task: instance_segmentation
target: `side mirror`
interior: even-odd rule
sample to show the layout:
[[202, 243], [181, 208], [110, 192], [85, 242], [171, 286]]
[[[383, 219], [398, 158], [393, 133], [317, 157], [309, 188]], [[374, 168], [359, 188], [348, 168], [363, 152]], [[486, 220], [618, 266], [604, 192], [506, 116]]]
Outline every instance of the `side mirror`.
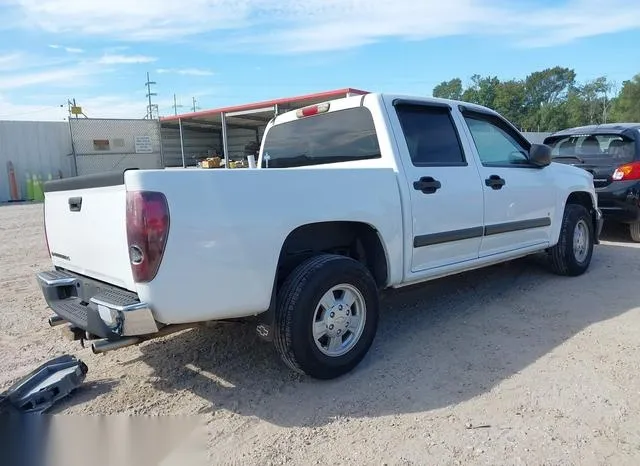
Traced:
[[550, 165], [551, 161], [551, 149], [549, 146], [542, 144], [532, 144], [529, 151], [529, 159], [532, 164], [541, 168]]

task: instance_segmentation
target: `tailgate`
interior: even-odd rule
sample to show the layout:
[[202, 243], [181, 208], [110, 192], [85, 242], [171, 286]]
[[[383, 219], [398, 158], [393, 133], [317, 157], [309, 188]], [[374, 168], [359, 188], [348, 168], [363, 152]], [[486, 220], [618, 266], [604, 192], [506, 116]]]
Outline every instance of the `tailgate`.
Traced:
[[49, 247], [54, 265], [113, 285], [135, 291], [135, 286], [129, 261], [126, 225], [126, 192], [123, 173], [109, 174], [94, 176], [80, 177], [58, 180], [45, 184], [45, 225]]

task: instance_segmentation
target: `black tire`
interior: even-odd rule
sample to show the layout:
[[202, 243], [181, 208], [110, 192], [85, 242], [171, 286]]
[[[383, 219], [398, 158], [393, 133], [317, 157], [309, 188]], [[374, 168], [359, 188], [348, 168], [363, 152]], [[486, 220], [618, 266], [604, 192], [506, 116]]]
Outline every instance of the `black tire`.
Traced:
[[640, 222], [637, 222], [629, 224], [629, 230], [630, 236], [632, 241], [636, 242], [640, 242]]
[[[367, 268], [356, 260], [338, 255], [324, 254], [309, 259], [296, 268], [286, 279], [278, 293], [274, 334], [274, 344], [284, 362], [294, 371], [319, 379], [332, 379], [348, 373], [358, 365], [367, 353], [374, 339], [378, 323], [379, 301], [378, 291], [375, 281]], [[362, 297], [366, 309], [364, 327], [357, 342], [346, 354], [338, 356], [327, 356], [317, 347], [313, 334], [313, 326], [316, 311], [321, 299], [331, 288], [341, 284], [347, 284], [358, 290]]]
[[[590, 213], [584, 206], [575, 204], [567, 204], [565, 208], [559, 239], [557, 244], [551, 248], [549, 252], [552, 269], [556, 274], [566, 276], [578, 276], [586, 272], [591, 262], [595, 240], [593, 222]], [[586, 243], [587, 250], [586, 256], [580, 261], [576, 256], [573, 239], [577, 225], [582, 222], [587, 226], [588, 237]]]

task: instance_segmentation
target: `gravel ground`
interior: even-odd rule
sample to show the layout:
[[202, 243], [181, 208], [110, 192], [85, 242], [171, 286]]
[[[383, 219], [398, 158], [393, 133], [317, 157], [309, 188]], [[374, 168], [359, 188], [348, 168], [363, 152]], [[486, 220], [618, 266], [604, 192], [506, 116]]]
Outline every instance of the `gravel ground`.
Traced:
[[337, 381], [318, 382], [293, 375], [280, 361], [271, 345], [259, 341], [250, 326], [222, 325], [188, 331], [104, 355], [94, 355], [46, 326], [47, 310], [34, 280], [34, 273], [49, 266], [42, 230], [41, 205], [0, 206], [0, 383], [1, 389], [47, 359], [67, 352], [82, 358], [90, 366], [85, 386], [53, 409], [55, 414], [197, 414], [206, 422], [211, 462], [243, 464], [593, 464], [640, 465], [640, 264], [640, 245], [628, 243], [620, 231], [605, 231], [603, 244], [596, 248], [591, 270], [582, 277], [569, 279], [551, 275], [540, 258], [530, 258], [392, 293], [385, 298], [378, 335], [367, 358], [354, 372]]

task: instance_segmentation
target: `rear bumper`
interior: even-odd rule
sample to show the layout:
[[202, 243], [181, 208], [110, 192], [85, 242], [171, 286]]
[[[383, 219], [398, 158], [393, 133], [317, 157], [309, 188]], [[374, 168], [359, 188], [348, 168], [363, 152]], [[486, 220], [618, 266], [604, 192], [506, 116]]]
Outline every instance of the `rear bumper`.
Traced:
[[630, 182], [615, 182], [606, 187], [597, 190], [598, 204], [603, 214], [605, 220], [623, 223], [634, 223], [640, 221], [640, 183], [635, 180]]
[[47, 303], [54, 313], [72, 325], [100, 338], [113, 339], [129, 336], [148, 335], [159, 331], [159, 327], [148, 305], [140, 302], [136, 294], [63, 270], [53, 270], [37, 274], [37, 279]]

